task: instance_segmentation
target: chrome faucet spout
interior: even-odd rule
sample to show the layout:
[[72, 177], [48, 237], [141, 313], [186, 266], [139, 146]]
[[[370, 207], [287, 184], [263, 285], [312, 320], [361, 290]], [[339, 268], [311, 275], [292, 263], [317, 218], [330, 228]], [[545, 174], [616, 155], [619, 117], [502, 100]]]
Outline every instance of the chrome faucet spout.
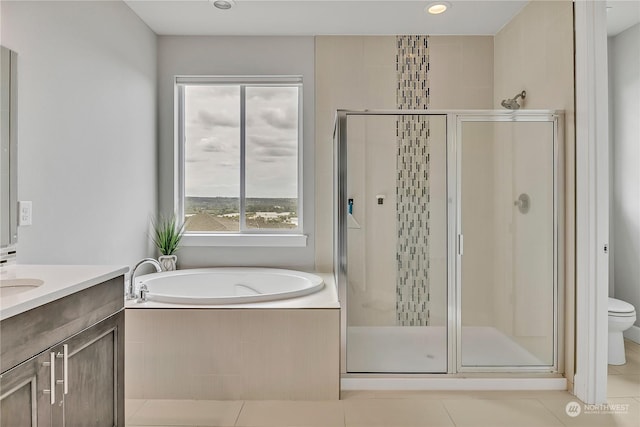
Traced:
[[156, 260], [152, 258], [144, 258], [135, 265], [131, 271], [129, 285], [127, 289], [126, 295], [126, 299], [129, 300], [136, 299], [137, 297], [135, 290], [135, 284], [134, 280], [137, 269], [143, 265], [148, 263], [154, 266], [157, 272], [161, 272], [162, 270], [160, 263]]

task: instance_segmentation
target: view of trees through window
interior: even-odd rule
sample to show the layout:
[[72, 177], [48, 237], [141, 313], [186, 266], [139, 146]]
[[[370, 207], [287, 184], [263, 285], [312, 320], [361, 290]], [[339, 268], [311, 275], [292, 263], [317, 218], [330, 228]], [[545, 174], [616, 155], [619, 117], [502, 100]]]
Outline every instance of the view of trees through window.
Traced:
[[[184, 153], [184, 212], [187, 232], [235, 232], [259, 229], [298, 229], [298, 183], [299, 89], [297, 85], [283, 86], [228, 84], [185, 84], [182, 92]], [[245, 212], [244, 225], [240, 218], [242, 206]]]

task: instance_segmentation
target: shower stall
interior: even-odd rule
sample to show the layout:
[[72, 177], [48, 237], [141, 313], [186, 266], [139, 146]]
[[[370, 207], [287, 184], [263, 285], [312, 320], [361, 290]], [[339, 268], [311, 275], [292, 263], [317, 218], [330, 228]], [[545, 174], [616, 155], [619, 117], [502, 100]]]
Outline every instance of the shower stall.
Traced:
[[338, 110], [335, 127], [335, 251], [336, 278], [342, 306], [342, 374], [357, 376], [368, 374], [446, 374], [462, 376], [474, 373], [562, 374], [561, 327], [562, 226], [562, 113], [557, 111], [434, 111], [430, 110], [356, 111]]

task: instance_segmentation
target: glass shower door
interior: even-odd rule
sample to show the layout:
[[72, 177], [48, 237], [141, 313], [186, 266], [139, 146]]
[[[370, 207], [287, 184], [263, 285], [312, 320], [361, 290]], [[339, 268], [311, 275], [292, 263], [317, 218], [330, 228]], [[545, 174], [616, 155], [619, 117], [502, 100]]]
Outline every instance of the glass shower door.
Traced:
[[346, 138], [346, 161], [343, 165], [346, 176], [346, 206], [339, 208], [346, 210], [346, 246], [348, 279], [346, 289], [347, 312], [346, 329], [346, 371], [352, 373], [414, 373], [447, 371], [447, 270], [446, 115], [376, 113], [347, 115]]
[[554, 121], [494, 121], [458, 120], [459, 209], [461, 238], [459, 290], [460, 294], [459, 370], [527, 369], [553, 370], [556, 356], [556, 222]]

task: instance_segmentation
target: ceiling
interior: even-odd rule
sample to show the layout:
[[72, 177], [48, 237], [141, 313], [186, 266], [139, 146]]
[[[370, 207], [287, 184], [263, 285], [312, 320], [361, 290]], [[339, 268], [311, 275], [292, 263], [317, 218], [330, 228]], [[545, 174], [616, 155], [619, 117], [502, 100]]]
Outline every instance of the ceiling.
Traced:
[[607, 30], [608, 36], [614, 36], [627, 29], [635, 24], [640, 22], [640, 0], [609, 0], [605, 3], [607, 4]]
[[[382, 35], [409, 34], [454, 35], [494, 35], [527, 4], [528, 0], [448, 0], [452, 7], [442, 15], [428, 15], [423, 9], [434, 0], [235, 0], [235, 6], [230, 10], [225, 11], [217, 9], [207, 0], [123, 0], [158, 35]], [[640, 0], [606, 0], [608, 36], [614, 36], [640, 21]]]
[[429, 15], [423, 9], [434, 0], [235, 0], [235, 7], [226, 11], [217, 9], [207, 0], [124, 0], [135, 13], [158, 35], [360, 35], [428, 34], [433, 35], [494, 35], [520, 11], [528, 1], [516, 0], [487, 1], [483, 0], [446, 0], [452, 5], [448, 11], [440, 15]]

